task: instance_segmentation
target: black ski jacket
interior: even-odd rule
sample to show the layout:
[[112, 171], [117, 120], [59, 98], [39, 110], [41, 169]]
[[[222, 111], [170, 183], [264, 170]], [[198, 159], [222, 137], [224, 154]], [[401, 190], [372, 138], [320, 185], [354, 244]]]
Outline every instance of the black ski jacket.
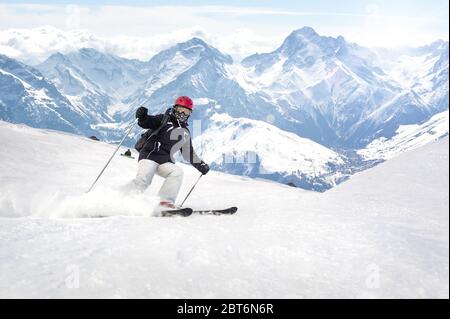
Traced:
[[[163, 164], [169, 162], [175, 163], [174, 156], [178, 151], [181, 151], [183, 158], [188, 161], [197, 169], [205, 164], [197, 155], [193, 149], [191, 135], [187, 123], [182, 123], [179, 121], [171, 114], [168, 122], [160, 130], [157, 134], [148, 140], [140, 152], [139, 156], [139, 160], [146, 159], [152, 160], [160, 164]], [[138, 124], [141, 127], [145, 129], [157, 129], [161, 125], [164, 115], [165, 114], [159, 114], [157, 115], [147, 115], [144, 119], [139, 119]]]

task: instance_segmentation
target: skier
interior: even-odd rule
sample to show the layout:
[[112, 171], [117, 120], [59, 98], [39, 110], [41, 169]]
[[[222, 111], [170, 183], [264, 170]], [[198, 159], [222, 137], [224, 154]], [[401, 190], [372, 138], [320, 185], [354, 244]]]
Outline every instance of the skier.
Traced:
[[136, 177], [126, 187], [126, 191], [136, 191], [143, 192], [151, 183], [155, 174], [165, 178], [165, 180], [158, 194], [160, 198], [159, 209], [179, 209], [174, 204], [181, 186], [183, 177], [183, 171], [181, 167], [175, 165], [174, 154], [181, 150], [183, 158], [188, 161], [200, 172], [204, 175], [209, 172], [209, 166], [199, 158], [193, 149], [191, 135], [189, 131], [187, 122], [193, 110], [194, 105], [192, 100], [186, 96], [181, 96], [176, 99], [173, 107], [168, 109], [165, 114], [153, 115], [148, 115], [148, 109], [144, 107], [139, 107], [136, 111], [136, 116], [139, 126], [145, 129], [150, 129], [147, 133], [157, 133], [152, 135], [145, 133], [141, 139], [141, 146], [139, 150], [138, 169]]

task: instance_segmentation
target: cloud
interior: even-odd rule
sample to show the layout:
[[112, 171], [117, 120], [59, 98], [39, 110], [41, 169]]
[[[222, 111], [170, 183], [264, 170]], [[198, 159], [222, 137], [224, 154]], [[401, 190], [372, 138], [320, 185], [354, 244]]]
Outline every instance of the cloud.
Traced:
[[[9, 4], [0, 4], [0, 52], [33, 63], [41, 61], [50, 54], [58, 51], [64, 53], [84, 47], [91, 47], [125, 57], [147, 60], [156, 53], [178, 42], [185, 41], [195, 36], [200, 37], [223, 52], [231, 54], [236, 61], [256, 52], [268, 52], [276, 49], [290, 32], [305, 25], [312, 26], [321, 34], [335, 36], [342, 35], [351, 41], [367, 46], [422, 45], [436, 40], [437, 36], [448, 40], [448, 31], [430, 32], [430, 16], [400, 16], [394, 12], [387, 14], [385, 9], [376, 5], [369, 5], [361, 12], [316, 12], [279, 10], [273, 9], [230, 6], [149, 6], [145, 7], [104, 5], [100, 6]], [[414, 37], [408, 36], [414, 31]]]
[[184, 29], [164, 35], [156, 35], [152, 37], [131, 37], [127, 36], [107, 37], [102, 37], [90, 32], [86, 30], [74, 30], [64, 31], [49, 25], [30, 29], [11, 29], [0, 31], [0, 53], [2, 53], [30, 64], [36, 64], [43, 61], [50, 55], [57, 52], [66, 53], [83, 48], [87, 47], [129, 58], [133, 58], [143, 60], [148, 60], [156, 53], [178, 42], [184, 41], [195, 36], [204, 36], [205, 32], [200, 28], [196, 27], [188, 29]]
[[34, 64], [41, 61], [54, 52], [68, 52], [83, 47], [91, 47], [120, 55], [129, 58], [148, 59], [159, 51], [179, 42], [185, 41], [195, 36], [203, 39], [220, 50], [229, 54], [238, 60], [257, 51], [274, 49], [276, 44], [280, 44], [286, 34], [272, 35], [257, 34], [249, 28], [230, 25], [230, 19], [220, 19], [214, 14], [237, 14], [241, 10], [249, 13], [251, 9], [213, 6], [207, 7], [174, 7], [164, 6], [152, 7], [106, 6], [85, 7], [76, 5], [60, 6], [38, 5], [0, 5], [0, 15], [7, 18], [0, 21], [0, 52], [7, 54]]
[[251, 54], [271, 51], [276, 47], [281, 44], [282, 36], [273, 39], [259, 35], [248, 29], [237, 29], [225, 36], [219, 37], [199, 26], [179, 30], [165, 34], [160, 34], [150, 37], [132, 37], [128, 36], [102, 37], [85, 30], [74, 30], [64, 31], [51, 26], [44, 26], [30, 29], [11, 29], [0, 31], [0, 53], [16, 58], [32, 65], [40, 63], [52, 54], [57, 52], [66, 53], [83, 48], [89, 47], [105, 52], [132, 59], [147, 60], [159, 52], [172, 46], [177, 43], [186, 41], [194, 37], [202, 38], [209, 44], [217, 48], [223, 53], [230, 54], [238, 61]]

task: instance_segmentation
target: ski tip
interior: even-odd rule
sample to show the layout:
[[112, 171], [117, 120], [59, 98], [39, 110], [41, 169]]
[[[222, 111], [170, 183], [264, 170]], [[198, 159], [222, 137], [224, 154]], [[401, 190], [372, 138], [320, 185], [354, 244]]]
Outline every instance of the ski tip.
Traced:
[[223, 209], [219, 209], [201, 210], [194, 210], [193, 213], [203, 215], [231, 215], [237, 212], [238, 208], [236, 207], [228, 207], [230, 208]]

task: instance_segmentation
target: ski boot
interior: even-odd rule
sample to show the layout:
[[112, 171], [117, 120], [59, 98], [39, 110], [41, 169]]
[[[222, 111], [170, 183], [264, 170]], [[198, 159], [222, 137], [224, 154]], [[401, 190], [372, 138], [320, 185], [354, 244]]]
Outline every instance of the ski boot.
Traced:
[[165, 217], [178, 216], [187, 217], [191, 215], [193, 211], [191, 208], [183, 208], [176, 205], [171, 202], [167, 201], [161, 201], [156, 209], [155, 208], [155, 213], [160, 216]]

